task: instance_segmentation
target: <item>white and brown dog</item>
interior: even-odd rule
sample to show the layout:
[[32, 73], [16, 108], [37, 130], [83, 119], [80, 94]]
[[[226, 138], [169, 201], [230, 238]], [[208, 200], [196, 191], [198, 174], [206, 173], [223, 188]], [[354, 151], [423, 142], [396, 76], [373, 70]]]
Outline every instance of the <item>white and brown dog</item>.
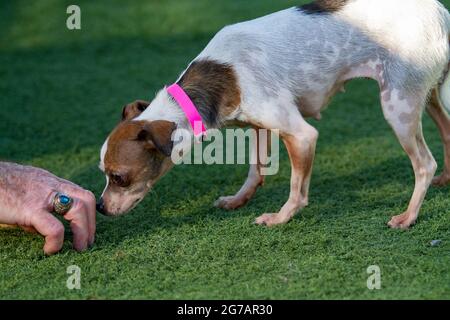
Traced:
[[[270, 226], [286, 223], [301, 209], [308, 205], [308, 193], [318, 133], [304, 118], [312, 117], [318, 119], [332, 97], [351, 79], [364, 77], [377, 80], [381, 91], [381, 102], [384, 114], [413, 165], [416, 181], [414, 193], [406, 212], [393, 218], [388, 224], [394, 228], [407, 228], [415, 223], [427, 190], [432, 182], [437, 165], [424, 140], [421, 121], [425, 108], [439, 127], [445, 146], [445, 172], [434, 180], [435, 185], [447, 185], [450, 181], [450, 119], [444, 107], [450, 108], [450, 78], [447, 74], [450, 60], [449, 38], [450, 28], [450, 14], [437, 0], [318, 0], [310, 4], [285, 10], [251, 21], [229, 26], [220, 31], [182, 74], [177, 83], [195, 104], [208, 129], [239, 123], [258, 128], [277, 129], [288, 150], [292, 166], [291, 189], [289, 198], [279, 213], [263, 215], [256, 219], [256, 223]], [[188, 121], [179, 104], [163, 88], [151, 103], [135, 102], [124, 109], [123, 120], [110, 135], [102, 148], [100, 168], [105, 172], [108, 182], [98, 206], [98, 210], [108, 215], [120, 215], [132, 209], [173, 165], [169, 154], [178, 147], [170, 139], [175, 128], [191, 129]], [[259, 165], [252, 165], [248, 178], [241, 190], [234, 196], [219, 199], [215, 205], [227, 209], [235, 209], [245, 204], [254, 194], [263, 181]]]

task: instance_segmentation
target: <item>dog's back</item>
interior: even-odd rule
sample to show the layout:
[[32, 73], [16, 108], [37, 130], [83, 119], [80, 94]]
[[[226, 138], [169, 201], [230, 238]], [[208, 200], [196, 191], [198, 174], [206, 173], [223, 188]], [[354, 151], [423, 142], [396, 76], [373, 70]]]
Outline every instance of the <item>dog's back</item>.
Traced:
[[[412, 93], [417, 90], [416, 86], [434, 82], [442, 75], [442, 71], [449, 60], [448, 34], [450, 27], [450, 14], [437, 0], [350, 0], [346, 1], [316, 1], [316, 6], [308, 6], [292, 8], [250, 21], [226, 27], [218, 33], [196, 60], [211, 59], [234, 65], [241, 82], [244, 103], [253, 104], [270, 100], [273, 105], [273, 97], [283, 96], [287, 91], [294, 92], [296, 96], [303, 96], [316, 91], [325, 88], [330, 92], [344, 70], [354, 68], [370, 61], [386, 61], [385, 76], [395, 82], [397, 86], [408, 87]], [[314, 104], [326, 104], [328, 101], [314, 101]], [[328, 91], [318, 95], [329, 96]]]

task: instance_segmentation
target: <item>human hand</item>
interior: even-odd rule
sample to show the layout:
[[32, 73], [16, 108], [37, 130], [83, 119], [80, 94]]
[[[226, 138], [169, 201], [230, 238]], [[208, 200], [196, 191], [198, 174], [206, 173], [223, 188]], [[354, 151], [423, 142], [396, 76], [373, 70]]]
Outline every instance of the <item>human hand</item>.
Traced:
[[96, 199], [92, 192], [83, 189], [73, 183], [55, 176], [47, 171], [37, 168], [9, 163], [0, 162], [0, 223], [19, 226], [28, 231], [39, 233], [45, 237], [44, 252], [49, 255], [59, 252], [63, 246], [64, 236], [64, 225], [52, 214], [54, 210], [53, 201], [58, 192], [73, 198], [72, 208], [64, 215], [64, 219], [70, 221], [70, 226], [73, 233], [73, 246], [78, 251], [83, 251], [94, 243], [96, 226]]

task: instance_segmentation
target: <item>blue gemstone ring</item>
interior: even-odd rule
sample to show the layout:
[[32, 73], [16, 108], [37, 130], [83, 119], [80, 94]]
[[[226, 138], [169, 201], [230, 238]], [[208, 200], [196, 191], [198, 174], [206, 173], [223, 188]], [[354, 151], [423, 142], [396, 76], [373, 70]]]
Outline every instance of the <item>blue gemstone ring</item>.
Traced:
[[66, 195], [61, 193], [57, 193], [53, 201], [54, 213], [61, 215], [65, 215], [66, 213], [70, 211], [71, 208], [73, 203], [73, 199], [70, 197]]

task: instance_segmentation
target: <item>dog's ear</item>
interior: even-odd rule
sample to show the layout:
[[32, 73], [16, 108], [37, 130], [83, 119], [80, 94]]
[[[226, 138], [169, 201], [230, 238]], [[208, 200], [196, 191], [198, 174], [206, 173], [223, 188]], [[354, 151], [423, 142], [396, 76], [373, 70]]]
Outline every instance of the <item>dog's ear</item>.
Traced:
[[176, 128], [176, 124], [170, 121], [158, 120], [160, 121], [144, 122], [142, 128], [138, 134], [137, 140], [145, 143], [147, 148], [152, 149], [156, 149], [165, 156], [170, 157], [172, 152], [173, 147], [172, 134]]
[[125, 106], [124, 107], [122, 113], [122, 121], [132, 120], [138, 116], [147, 109], [150, 104], [151, 103], [146, 101], [140, 100], [138, 100]]

